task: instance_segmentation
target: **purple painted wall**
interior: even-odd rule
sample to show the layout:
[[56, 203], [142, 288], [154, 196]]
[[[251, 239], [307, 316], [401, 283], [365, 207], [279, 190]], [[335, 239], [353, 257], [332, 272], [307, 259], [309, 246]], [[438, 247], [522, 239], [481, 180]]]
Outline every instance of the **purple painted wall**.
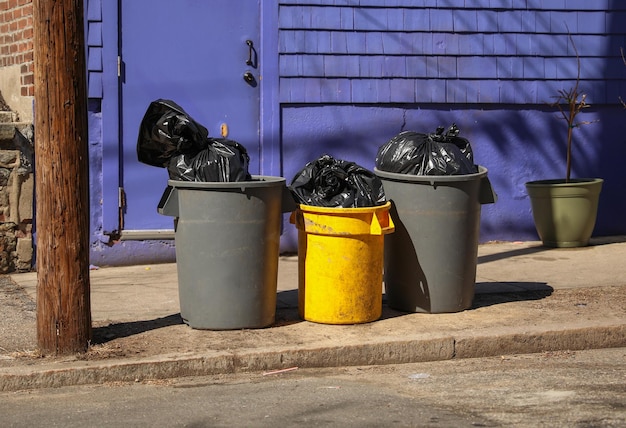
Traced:
[[[415, 130], [421, 132], [432, 132], [439, 125], [447, 126], [454, 122], [459, 126], [462, 135], [470, 140], [477, 163], [488, 168], [490, 180], [499, 198], [496, 204], [483, 206], [480, 242], [495, 240], [537, 240], [528, 198], [524, 184], [529, 180], [564, 177], [565, 123], [551, 109], [513, 106], [495, 108], [479, 107], [455, 108], [445, 105], [425, 105], [411, 108], [367, 106], [360, 107], [348, 106], [283, 107], [284, 175], [289, 182], [307, 160], [313, 160], [325, 152], [340, 158], [352, 160], [368, 168], [373, 168], [377, 149], [401, 130]], [[588, 110], [584, 115], [585, 120], [601, 120], [596, 123], [575, 130], [575, 142], [573, 174], [578, 177], [604, 177], [606, 181], [601, 196], [595, 235], [614, 235], [626, 233], [626, 198], [623, 191], [626, 181], [622, 166], [626, 157], [626, 112], [611, 105]], [[297, 250], [297, 235], [294, 226], [286, 223], [282, 249], [293, 251]]]
[[[593, 107], [584, 112], [583, 119], [600, 121], [575, 130], [574, 175], [605, 177], [595, 235], [626, 234], [626, 200], [622, 190], [626, 184], [622, 163], [626, 156], [626, 115], [617, 97], [626, 97], [626, 69], [620, 56], [620, 47], [626, 47], [626, 3], [612, 0], [352, 0], [281, 0], [263, 3], [262, 31], [265, 61], [272, 88], [262, 102], [262, 136], [279, 156], [263, 161], [264, 174], [285, 176], [288, 182], [305, 163], [326, 152], [373, 169], [377, 148], [401, 130], [429, 131], [456, 122], [464, 136], [472, 142], [476, 162], [486, 167], [500, 201], [483, 207], [480, 241], [537, 239], [524, 184], [528, 180], [564, 176], [565, 124], [547, 105], [558, 89], [569, 88], [576, 75], [576, 60], [567, 32], [571, 32], [581, 58], [581, 85]], [[117, 165], [117, 96], [116, 81], [117, 17], [113, 2], [89, 1], [88, 18], [92, 145], [92, 263], [116, 264], [174, 260], [173, 242], [143, 241], [110, 242], [107, 233], [116, 228], [115, 205]], [[281, 245], [283, 251], [295, 251], [295, 229], [286, 220]]]

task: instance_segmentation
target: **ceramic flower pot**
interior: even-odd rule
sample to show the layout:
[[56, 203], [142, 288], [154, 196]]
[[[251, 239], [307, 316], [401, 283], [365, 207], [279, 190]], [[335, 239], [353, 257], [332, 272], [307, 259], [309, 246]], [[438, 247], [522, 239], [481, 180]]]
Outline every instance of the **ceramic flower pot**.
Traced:
[[578, 247], [587, 246], [595, 225], [600, 191], [603, 183], [603, 179], [593, 178], [585, 178], [581, 179], [571, 179], [569, 183], [563, 179], [534, 181], [525, 183], [531, 202], [533, 217], [538, 235], [545, 246], [554, 247]]

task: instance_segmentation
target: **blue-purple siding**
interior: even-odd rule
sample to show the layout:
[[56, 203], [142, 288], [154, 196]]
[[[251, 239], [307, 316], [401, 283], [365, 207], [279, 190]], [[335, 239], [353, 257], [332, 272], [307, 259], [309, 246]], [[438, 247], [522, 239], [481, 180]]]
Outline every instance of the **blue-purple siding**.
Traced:
[[[266, 67], [263, 82], [273, 87], [262, 100], [261, 134], [279, 155], [262, 162], [264, 175], [283, 175], [289, 180], [307, 162], [326, 152], [373, 168], [377, 148], [401, 130], [432, 131], [438, 126], [457, 123], [474, 148], [476, 162], [489, 168], [489, 176], [499, 196], [498, 204], [483, 206], [480, 241], [536, 239], [524, 183], [530, 180], [564, 176], [565, 124], [548, 105], [558, 90], [570, 87], [578, 72], [570, 32], [581, 60], [581, 86], [592, 106], [582, 118], [599, 122], [575, 130], [574, 176], [602, 176], [605, 180], [595, 235], [626, 234], [626, 197], [622, 189], [626, 186], [623, 164], [626, 157], [626, 114], [619, 102], [619, 95], [626, 97], [626, 70], [619, 49], [626, 46], [626, 2], [605, 0], [279, 0], [275, 3], [263, 1], [262, 29], [265, 39], [260, 58]], [[117, 167], [108, 160], [107, 153], [115, 153], [115, 120], [106, 104], [117, 104], [117, 93], [113, 91], [114, 46], [108, 46], [118, 23], [109, 5], [101, 0], [88, 0], [89, 96], [94, 99], [91, 115], [92, 127], [102, 129], [101, 141], [93, 140], [92, 157], [102, 161], [93, 163], [92, 225], [94, 244], [92, 253], [107, 254], [100, 263], [140, 260], [125, 253], [146, 254], [142, 259], [160, 260], [169, 251], [153, 243], [123, 243], [107, 247], [104, 233], [114, 228], [110, 195], [118, 191], [101, 176], [114, 175]], [[281, 249], [295, 250], [295, 229], [286, 220]]]
[[625, 45], [624, 30], [618, 23], [626, 24], [626, 10], [618, 10], [619, 3], [607, 10], [608, 1], [556, 1], [467, 2], [435, 1], [346, 1], [309, 1], [305, 6], [296, 1], [281, 1], [279, 7], [280, 99], [282, 103], [406, 103], [541, 104], [547, 102], [556, 90], [570, 84], [577, 74], [575, 53], [568, 37], [569, 30], [580, 55], [582, 84], [595, 104], [616, 104], [617, 94], [626, 92], [620, 47]]
[[[593, 106], [584, 113], [583, 119], [600, 122], [575, 130], [574, 174], [578, 176], [600, 176], [606, 178], [596, 230], [596, 235], [626, 234], [626, 199], [622, 190], [626, 182], [621, 165], [626, 156], [626, 115], [619, 103], [619, 96], [626, 93], [626, 70], [619, 52], [626, 44], [626, 3], [611, 1], [530, 0], [502, 1], [461, 1], [377, 0], [279, 1], [279, 56], [283, 173], [289, 180], [305, 162], [326, 152], [373, 167], [377, 148], [402, 129], [431, 132], [438, 126], [456, 122], [474, 147], [476, 161], [489, 169], [489, 175], [499, 195], [499, 203], [483, 207], [480, 241], [537, 239], [524, 183], [533, 179], [564, 177], [565, 124], [549, 106], [558, 90], [571, 87], [578, 73], [576, 55], [567, 33], [571, 35], [580, 57], [581, 88]], [[283, 248], [296, 249], [296, 235], [288, 226], [283, 241]]]
[[87, 8], [87, 14], [86, 18], [87, 26], [87, 37], [86, 41], [88, 52], [87, 71], [88, 69], [88, 94], [89, 98], [99, 99], [103, 98], [103, 88], [102, 84], [103, 64], [102, 54], [103, 46], [102, 28], [103, 24], [102, 19], [102, 15], [101, 0], [88, 0], [86, 4]]

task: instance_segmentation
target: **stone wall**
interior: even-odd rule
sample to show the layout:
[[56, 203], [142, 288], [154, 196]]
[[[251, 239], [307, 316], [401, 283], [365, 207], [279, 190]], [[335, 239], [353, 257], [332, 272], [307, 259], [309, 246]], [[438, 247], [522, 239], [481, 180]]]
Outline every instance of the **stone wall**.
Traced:
[[33, 64], [33, 9], [32, 0], [0, 0], [0, 273], [32, 270], [33, 254], [32, 225], [34, 208], [33, 128], [34, 71]]
[[17, 122], [17, 115], [9, 111], [0, 111], [0, 273], [28, 271], [32, 269], [33, 253], [33, 242], [32, 235], [34, 186], [33, 167], [33, 128], [32, 124]]

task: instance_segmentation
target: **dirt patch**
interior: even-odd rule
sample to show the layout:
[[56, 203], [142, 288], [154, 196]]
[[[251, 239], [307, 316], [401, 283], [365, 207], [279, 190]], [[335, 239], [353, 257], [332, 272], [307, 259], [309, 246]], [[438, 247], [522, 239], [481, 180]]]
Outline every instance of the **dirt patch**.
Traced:
[[0, 330], [0, 355], [5, 354], [24, 352], [30, 352], [35, 348], [36, 340], [36, 307], [35, 303], [25, 292], [21, 287], [16, 284], [7, 276], [2, 275], [0, 278], [0, 311], [1, 315]]

